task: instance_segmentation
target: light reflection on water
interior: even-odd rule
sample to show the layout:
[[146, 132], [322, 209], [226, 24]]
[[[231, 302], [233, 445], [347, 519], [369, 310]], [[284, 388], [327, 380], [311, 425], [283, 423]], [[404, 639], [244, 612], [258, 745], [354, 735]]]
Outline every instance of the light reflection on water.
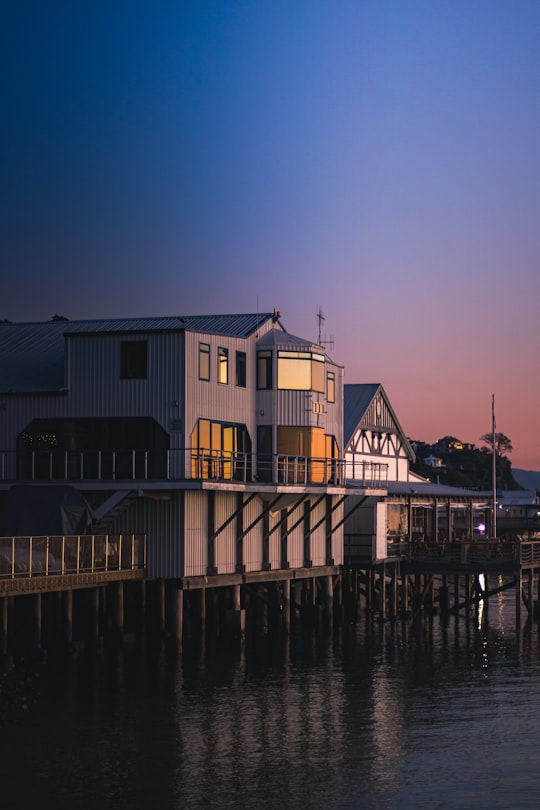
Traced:
[[[540, 679], [538, 626], [514, 631], [514, 595], [495, 597], [468, 621], [463, 616], [444, 625], [437, 617], [420, 625], [361, 622], [357, 627], [336, 628], [334, 633], [296, 631], [290, 642], [268, 636], [245, 644], [208, 645], [205, 655], [193, 649], [180, 662], [162, 651], [126, 643], [121, 651], [52, 659], [35, 672], [29, 665], [3, 676], [4, 700], [13, 689], [13, 710], [2, 714], [0, 770], [4, 807], [77, 808], [243, 808], [251, 807], [320, 808], [537, 808], [540, 796], [538, 759], [540, 748]], [[17, 706], [24, 696], [26, 709]]]

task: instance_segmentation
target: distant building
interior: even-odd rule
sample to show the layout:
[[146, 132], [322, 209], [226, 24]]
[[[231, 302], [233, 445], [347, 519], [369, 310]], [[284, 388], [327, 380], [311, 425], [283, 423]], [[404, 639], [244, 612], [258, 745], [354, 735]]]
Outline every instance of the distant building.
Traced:
[[446, 466], [442, 459], [436, 456], [430, 455], [423, 459], [425, 465], [434, 468], [443, 468]]

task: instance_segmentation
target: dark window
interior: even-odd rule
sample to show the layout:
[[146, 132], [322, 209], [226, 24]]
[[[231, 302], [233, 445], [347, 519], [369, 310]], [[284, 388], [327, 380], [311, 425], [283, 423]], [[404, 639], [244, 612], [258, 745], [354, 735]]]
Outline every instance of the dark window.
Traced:
[[273, 474], [272, 453], [272, 425], [261, 425], [257, 427], [257, 476], [259, 481], [268, 482], [272, 481]]
[[199, 343], [199, 380], [210, 380], [210, 345], [206, 343]]
[[121, 341], [120, 345], [121, 355], [121, 379], [147, 379], [147, 341]]
[[267, 350], [257, 352], [257, 389], [272, 389], [272, 351]]
[[246, 353], [238, 351], [236, 353], [236, 386], [241, 387], [246, 387]]
[[228, 384], [228, 349], [219, 346], [218, 351], [218, 382], [222, 384]]

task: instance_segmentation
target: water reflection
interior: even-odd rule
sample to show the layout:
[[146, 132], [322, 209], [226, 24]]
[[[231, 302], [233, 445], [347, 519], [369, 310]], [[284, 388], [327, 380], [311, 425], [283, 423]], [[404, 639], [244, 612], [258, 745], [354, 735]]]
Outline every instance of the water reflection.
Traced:
[[[160, 646], [141, 647], [126, 643], [122, 650], [51, 660], [42, 667], [3, 674], [3, 698], [13, 697], [13, 712], [0, 712], [4, 727], [1, 762], [4, 806], [14, 808], [36, 803], [42, 808], [141, 808], [264, 807], [311, 808], [486, 807], [536, 807], [540, 788], [535, 759], [540, 740], [537, 716], [540, 709], [540, 675], [537, 625], [515, 628], [515, 596], [502, 592], [478, 609], [475, 616], [382, 624], [364, 620], [356, 626], [337, 626], [333, 634], [296, 628], [290, 641], [268, 635], [245, 643], [207, 641], [206, 647], [194, 646], [179, 660]], [[26, 709], [18, 708], [17, 699], [26, 698]]]

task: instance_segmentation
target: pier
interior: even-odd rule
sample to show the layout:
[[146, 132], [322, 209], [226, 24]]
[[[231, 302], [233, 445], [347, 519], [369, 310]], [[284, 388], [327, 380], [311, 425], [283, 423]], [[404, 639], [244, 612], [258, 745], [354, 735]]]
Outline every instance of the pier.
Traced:
[[516, 623], [520, 623], [523, 608], [528, 618], [538, 618], [540, 571], [540, 541], [501, 540], [493, 542], [400, 544], [392, 556], [380, 563], [346, 561], [345, 565], [188, 577], [169, 580], [146, 576], [146, 536], [81, 536], [0, 538], [0, 654], [5, 656], [21, 650], [33, 651], [113, 640], [121, 643], [124, 633], [147, 634], [156, 642], [166, 641], [180, 653], [185, 638], [225, 635], [244, 636], [248, 629], [263, 633], [276, 628], [287, 635], [296, 620], [308, 625], [356, 622], [363, 610], [377, 622], [415, 621], [430, 617], [468, 616], [481, 601], [486, 606], [490, 598], [505, 590], [515, 589]]

